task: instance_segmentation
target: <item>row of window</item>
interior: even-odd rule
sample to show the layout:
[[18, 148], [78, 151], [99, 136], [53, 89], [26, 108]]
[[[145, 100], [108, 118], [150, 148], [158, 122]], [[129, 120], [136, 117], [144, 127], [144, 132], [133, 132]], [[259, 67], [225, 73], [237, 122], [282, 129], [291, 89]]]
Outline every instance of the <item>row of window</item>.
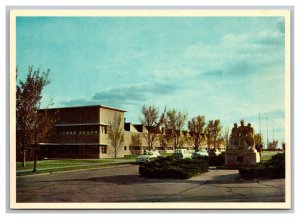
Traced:
[[107, 126], [100, 126], [99, 130], [97, 127], [91, 128], [80, 128], [79, 130], [77, 129], [70, 129], [62, 128], [58, 129], [58, 135], [77, 135], [75, 134], [84, 135], [96, 135], [100, 133], [101, 134], [107, 134]]
[[[78, 134], [81, 135], [93, 135], [98, 134], [98, 131], [96, 130], [90, 130], [85, 131], [79, 131]], [[58, 134], [61, 135], [76, 135], [76, 131], [59, 131]]]

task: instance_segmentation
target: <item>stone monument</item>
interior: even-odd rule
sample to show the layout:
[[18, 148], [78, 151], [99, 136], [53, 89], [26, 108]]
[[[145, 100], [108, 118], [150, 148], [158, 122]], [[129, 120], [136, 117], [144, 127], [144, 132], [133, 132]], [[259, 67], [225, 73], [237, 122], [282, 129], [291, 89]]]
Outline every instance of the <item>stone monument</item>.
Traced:
[[235, 123], [233, 128], [232, 129], [229, 141], [229, 145], [227, 146], [225, 154], [225, 166], [230, 167], [252, 166], [255, 165], [259, 162], [260, 162], [260, 158], [259, 154], [255, 148], [254, 134], [254, 130], [250, 123], [248, 123], [246, 127], [243, 120], [240, 121], [240, 125], [238, 128], [237, 123]]

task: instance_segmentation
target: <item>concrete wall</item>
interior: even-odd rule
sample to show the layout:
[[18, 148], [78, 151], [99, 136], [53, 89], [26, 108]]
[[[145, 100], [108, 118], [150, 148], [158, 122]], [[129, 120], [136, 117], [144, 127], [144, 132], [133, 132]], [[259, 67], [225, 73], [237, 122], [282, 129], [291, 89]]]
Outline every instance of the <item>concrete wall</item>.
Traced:
[[[124, 112], [116, 110], [104, 108], [100, 108], [99, 113], [100, 122], [99, 133], [100, 133], [99, 136], [100, 152], [99, 157], [102, 158], [106, 158], [113, 157], [113, 149], [110, 145], [110, 141], [108, 137], [108, 126], [113, 122], [115, 117], [118, 118], [120, 115], [121, 117], [121, 126], [123, 129], [124, 131]], [[107, 146], [106, 155], [105, 153], [101, 153], [101, 146]], [[121, 148], [118, 154], [119, 157], [123, 157], [124, 156], [123, 149], [124, 148]], [[105, 133], [103, 133], [101, 129], [105, 126], [106, 126], [107, 132]]]

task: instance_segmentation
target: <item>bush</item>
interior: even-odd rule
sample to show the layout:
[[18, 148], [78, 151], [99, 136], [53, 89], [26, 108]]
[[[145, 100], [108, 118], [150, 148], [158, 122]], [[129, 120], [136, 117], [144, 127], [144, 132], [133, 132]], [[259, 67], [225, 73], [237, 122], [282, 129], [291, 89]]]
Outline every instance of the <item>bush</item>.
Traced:
[[285, 178], [285, 155], [284, 153], [282, 154], [278, 154], [274, 155], [271, 159], [259, 165], [252, 167], [243, 167], [239, 168], [239, 173], [242, 177], [247, 179], [260, 178]]
[[268, 166], [271, 167], [269, 166], [275, 167], [273, 166], [280, 167], [284, 167], [285, 165], [285, 153], [278, 153], [278, 154], [271, 156], [273, 157], [269, 160], [264, 162], [263, 164], [264, 166]]
[[202, 156], [194, 158], [195, 159], [200, 159], [205, 161], [208, 162], [209, 167], [210, 166], [223, 166], [225, 163], [225, 154], [222, 154], [218, 155], [214, 155], [206, 156]]
[[170, 157], [160, 157], [150, 162], [140, 164], [139, 171], [140, 174], [145, 177], [154, 178], [164, 178], [183, 179], [187, 179], [207, 171], [208, 169], [208, 165], [206, 161], [198, 159], [192, 160], [194, 159], [178, 159], [172, 156], [168, 156]]

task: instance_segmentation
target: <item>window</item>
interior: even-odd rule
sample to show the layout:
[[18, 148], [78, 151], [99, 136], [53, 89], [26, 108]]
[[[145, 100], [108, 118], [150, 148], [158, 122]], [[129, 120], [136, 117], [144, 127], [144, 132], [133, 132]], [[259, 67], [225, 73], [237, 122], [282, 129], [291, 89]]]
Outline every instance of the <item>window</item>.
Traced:
[[107, 152], [107, 146], [106, 145], [102, 145], [101, 148], [101, 152], [102, 154], [106, 154]]
[[107, 134], [107, 126], [100, 126], [100, 130], [101, 134]]
[[141, 150], [141, 147], [139, 146], [129, 146], [129, 150]]
[[127, 150], [127, 146], [124, 146], [124, 150]]

